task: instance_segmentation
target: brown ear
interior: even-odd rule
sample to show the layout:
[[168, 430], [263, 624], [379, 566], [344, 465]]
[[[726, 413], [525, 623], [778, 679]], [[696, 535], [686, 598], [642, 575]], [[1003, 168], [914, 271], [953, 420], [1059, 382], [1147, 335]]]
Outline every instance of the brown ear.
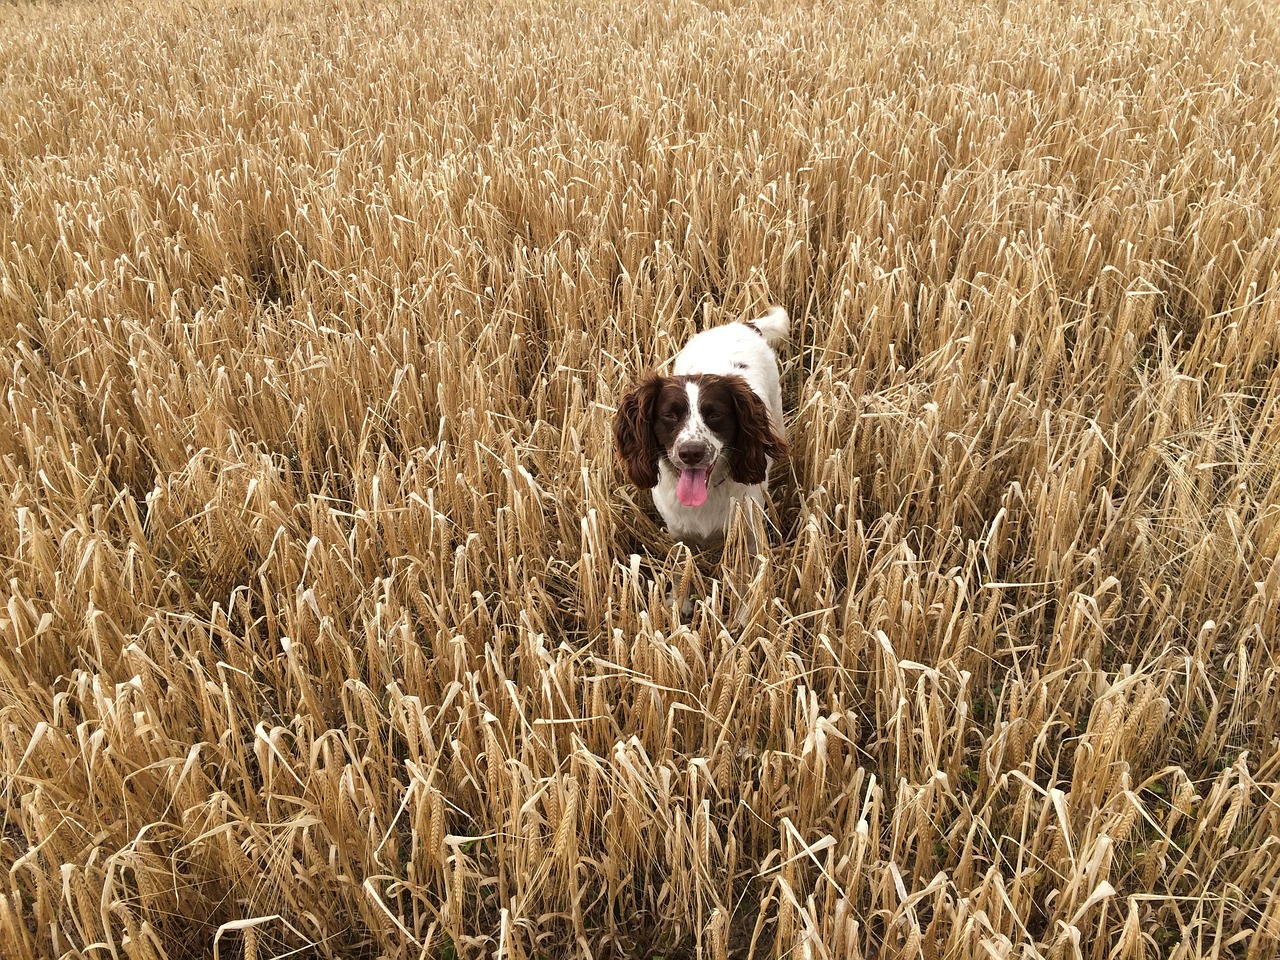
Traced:
[[785, 441], [775, 432], [763, 401], [740, 376], [727, 376], [727, 381], [733, 401], [738, 424], [738, 433], [730, 459], [731, 476], [737, 483], [750, 484], [760, 483], [765, 480], [769, 459], [780, 460], [787, 457], [788, 451]]
[[614, 424], [614, 438], [619, 461], [629, 480], [638, 488], [649, 489], [658, 485], [658, 468], [660, 452], [653, 429], [656, 404], [664, 379], [655, 374], [651, 374], [626, 395], [618, 409]]

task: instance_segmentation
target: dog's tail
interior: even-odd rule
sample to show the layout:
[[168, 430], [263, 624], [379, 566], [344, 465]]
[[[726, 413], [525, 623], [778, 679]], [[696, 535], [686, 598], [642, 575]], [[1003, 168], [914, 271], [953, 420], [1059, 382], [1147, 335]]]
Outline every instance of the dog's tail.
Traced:
[[789, 335], [790, 327], [790, 322], [787, 311], [782, 306], [773, 306], [762, 316], [746, 323], [760, 334], [770, 346], [776, 346], [786, 341]]

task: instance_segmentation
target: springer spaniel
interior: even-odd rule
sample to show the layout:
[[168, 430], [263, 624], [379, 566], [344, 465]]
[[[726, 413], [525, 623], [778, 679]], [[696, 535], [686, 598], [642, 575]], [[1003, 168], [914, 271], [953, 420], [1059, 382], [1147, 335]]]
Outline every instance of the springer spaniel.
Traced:
[[782, 432], [782, 403], [777, 362], [772, 346], [786, 340], [790, 326], [786, 310], [775, 306], [759, 319], [723, 325], [695, 335], [675, 358], [672, 376], [650, 375], [626, 395], [617, 413], [614, 430], [617, 452], [627, 476], [638, 488], [653, 489], [653, 500], [673, 537], [686, 542], [712, 546], [722, 541], [734, 499], [751, 499], [762, 506], [769, 464], [788, 455]]

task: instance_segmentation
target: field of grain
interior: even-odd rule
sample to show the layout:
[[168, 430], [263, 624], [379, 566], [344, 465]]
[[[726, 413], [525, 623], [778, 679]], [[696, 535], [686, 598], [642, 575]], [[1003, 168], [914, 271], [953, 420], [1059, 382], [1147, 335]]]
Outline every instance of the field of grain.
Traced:
[[[1013, 3], [637, 2], [135, 2], [14, 4], [0, 12], [0, 956], [27, 958], [1012, 958], [1275, 957], [1280, 949], [1280, 74], [1280, 36], [1266, 7], [1251, 2]], [[795, 324], [782, 358], [792, 460], [776, 470], [767, 514], [737, 516], [722, 556], [673, 544], [612, 460], [611, 414], [627, 387], [701, 327], [751, 315], [776, 302]], [[684, 587], [700, 599], [684, 623], [669, 598]]]

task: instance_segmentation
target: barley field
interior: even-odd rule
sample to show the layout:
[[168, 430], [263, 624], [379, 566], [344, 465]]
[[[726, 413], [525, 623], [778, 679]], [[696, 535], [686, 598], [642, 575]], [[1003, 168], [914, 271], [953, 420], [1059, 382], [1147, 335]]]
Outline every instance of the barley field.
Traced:
[[[1269, 958], [1280, 949], [1280, 37], [1273, 8], [1245, 0], [1090, 2], [590, 2], [576, 7], [539, 0], [184, 2], [9, 3], [0, 19], [0, 957], [31, 958], [1040, 958]], [[775, 466], [768, 510], [736, 515], [723, 552], [694, 552], [671, 540], [613, 460], [611, 416], [626, 388], [704, 326], [752, 316], [774, 302], [791, 311], [793, 339], [781, 353], [792, 460]]]

